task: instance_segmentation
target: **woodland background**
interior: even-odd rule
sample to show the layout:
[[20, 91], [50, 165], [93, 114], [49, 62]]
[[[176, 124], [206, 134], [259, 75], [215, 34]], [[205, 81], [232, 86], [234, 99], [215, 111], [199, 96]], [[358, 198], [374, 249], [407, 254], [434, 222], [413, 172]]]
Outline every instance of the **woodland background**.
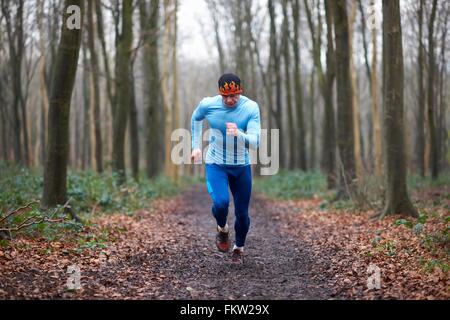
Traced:
[[[179, 128], [189, 129], [192, 112], [203, 97], [217, 95], [217, 78], [226, 71], [240, 75], [247, 96], [260, 104], [263, 129], [280, 129], [280, 173], [271, 177], [255, 177], [255, 193], [272, 200], [256, 200], [267, 205], [267, 212], [303, 212], [298, 221], [295, 215], [277, 217], [289, 226], [285, 233], [298, 235], [318, 257], [313, 261], [329, 261], [328, 250], [338, 243], [349, 261], [352, 249], [386, 267], [394, 274], [415, 275], [414, 288], [394, 277], [383, 279], [392, 286], [377, 294], [353, 288], [347, 269], [331, 268], [338, 282], [329, 282], [336, 296], [374, 298], [448, 298], [448, 279], [450, 186], [449, 74], [449, 2], [444, 0], [245, 0], [140, 0], [54, 1], [0, 0], [0, 230], [4, 276], [22, 271], [29, 276], [25, 260], [54, 254], [55, 264], [60, 266], [61, 250], [86, 258], [98, 255], [116, 241], [104, 232], [113, 225], [119, 234], [134, 213], [166, 199], [163, 212], [174, 213], [169, 204], [177, 201], [186, 209], [194, 203], [176, 197], [195, 185], [203, 183], [203, 167], [191, 165], [175, 166], [170, 159], [172, 131]], [[0, 297], [43, 297], [39, 288], [34, 294], [18, 284], [24, 279], [11, 276], [0, 288]], [[80, 29], [68, 29], [68, 6], [80, 7]], [[163, 234], [165, 225], [144, 226], [150, 236], [158, 227]], [[200, 4], [201, 11], [193, 18], [189, 7]], [[316, 241], [310, 231], [332, 242]], [[308, 228], [306, 234], [293, 227], [297, 224]], [[200, 201], [200, 194], [193, 194], [192, 201]], [[129, 241], [136, 240], [134, 228]], [[399, 253], [405, 248], [407, 259]], [[79, 297], [91, 297], [85, 292]]]

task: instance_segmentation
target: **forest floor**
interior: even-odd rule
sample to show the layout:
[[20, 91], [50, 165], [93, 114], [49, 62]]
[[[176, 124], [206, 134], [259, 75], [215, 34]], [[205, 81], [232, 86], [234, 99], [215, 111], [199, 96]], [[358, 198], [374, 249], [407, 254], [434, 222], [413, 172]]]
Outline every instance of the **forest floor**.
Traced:
[[[75, 242], [70, 235], [57, 241], [23, 237], [12, 240], [7, 247], [0, 248], [0, 299], [299, 299], [450, 299], [448, 226], [449, 222], [450, 187], [424, 191], [413, 195], [416, 199], [432, 197], [440, 201], [431, 203], [425, 220], [405, 219], [390, 216], [379, 222], [369, 222], [370, 211], [360, 213], [347, 210], [319, 210], [322, 199], [298, 200], [270, 200], [261, 195], [254, 195], [250, 210], [251, 226], [246, 243], [244, 265], [231, 264], [231, 255], [218, 252], [214, 246], [215, 226], [210, 210], [211, 202], [204, 186], [195, 186], [178, 196], [154, 201], [149, 209], [138, 211], [132, 215], [118, 214], [99, 215], [94, 224], [84, 228]], [[374, 275], [368, 269], [371, 264], [380, 270], [380, 288], [367, 289], [368, 279]], [[72, 290], [67, 288], [74, 276], [68, 273], [68, 266], [80, 267], [80, 288]], [[234, 210], [230, 207], [229, 224], [234, 225]]]

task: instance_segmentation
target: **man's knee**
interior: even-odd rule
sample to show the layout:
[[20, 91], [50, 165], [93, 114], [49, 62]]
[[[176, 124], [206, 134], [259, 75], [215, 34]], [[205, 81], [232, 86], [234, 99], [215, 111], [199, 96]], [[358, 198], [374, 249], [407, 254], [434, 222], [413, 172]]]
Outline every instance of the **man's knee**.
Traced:
[[229, 205], [229, 200], [225, 198], [219, 198], [214, 201], [214, 206], [216, 210], [220, 211], [224, 211], [228, 209]]
[[249, 225], [250, 223], [250, 219], [248, 215], [248, 212], [236, 212], [236, 221], [237, 221], [242, 225]]

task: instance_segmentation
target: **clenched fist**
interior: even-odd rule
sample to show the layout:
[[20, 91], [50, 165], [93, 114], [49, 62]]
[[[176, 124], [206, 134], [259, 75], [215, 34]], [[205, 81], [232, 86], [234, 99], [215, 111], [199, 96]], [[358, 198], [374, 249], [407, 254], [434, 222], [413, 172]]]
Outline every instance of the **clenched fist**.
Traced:
[[194, 164], [196, 164], [201, 163], [202, 159], [202, 151], [199, 149], [195, 149], [192, 151], [191, 158], [192, 159], [193, 159]]
[[226, 125], [226, 134], [229, 135], [237, 137], [238, 135], [238, 131], [237, 124], [235, 123], [227, 122]]

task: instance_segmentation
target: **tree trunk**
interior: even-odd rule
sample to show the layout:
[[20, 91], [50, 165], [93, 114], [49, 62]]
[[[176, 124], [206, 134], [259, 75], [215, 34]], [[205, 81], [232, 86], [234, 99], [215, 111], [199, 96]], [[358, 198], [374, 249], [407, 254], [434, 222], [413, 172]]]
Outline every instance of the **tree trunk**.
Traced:
[[[49, 39], [50, 43], [49, 47], [50, 51], [50, 58], [49, 69], [47, 72], [47, 78], [48, 92], [50, 92], [51, 82], [51, 78], [53, 74], [55, 66], [55, 62], [57, 53], [58, 45], [59, 32], [61, 27], [60, 24], [60, 13], [63, 9], [60, 1], [53, 1], [50, 9], [48, 15], [53, 17], [53, 23], [49, 27], [49, 32], [50, 34]], [[64, 2], [61, 3], [64, 5]]]
[[448, 135], [446, 126], [447, 112], [446, 114], [447, 104], [445, 86], [447, 62], [446, 61], [446, 50], [448, 27], [448, 20], [450, 13], [450, 9], [445, 13], [444, 24], [442, 29], [441, 44], [440, 64], [439, 87], [439, 111], [438, 134], [439, 156], [440, 163], [439, 167], [445, 170], [446, 162], [447, 148], [446, 150]]
[[[259, 71], [260, 77], [262, 81], [263, 89], [264, 94], [260, 96], [263, 102], [268, 105], [267, 110], [267, 117], [263, 109], [260, 110], [261, 114], [260, 114], [262, 125], [267, 131], [267, 138], [270, 142], [270, 128], [269, 121], [271, 117], [272, 94], [272, 86], [270, 85], [271, 79], [270, 75], [271, 65], [272, 58], [270, 52], [269, 54], [268, 61], [266, 69], [264, 68], [261, 57], [259, 46], [257, 42], [253, 33], [254, 30], [249, 30], [250, 44], [250, 49], [251, 49], [255, 59], [255, 69], [257, 68]], [[261, 169], [263, 166], [261, 162], [258, 153], [258, 159], [257, 163], [255, 167], [255, 175], [261, 175]], [[267, 148], [267, 153], [271, 154], [270, 143]], [[248, 13], [250, 16], [251, 12]], [[257, 77], [255, 73], [255, 78]]]
[[164, 170], [166, 175], [172, 179], [175, 179], [175, 169], [171, 159], [171, 145], [172, 147], [171, 137], [173, 122], [173, 105], [171, 100], [170, 102], [169, 81], [169, 62], [170, 58], [169, 54], [170, 44], [170, 39], [172, 32], [172, 16], [174, 13], [172, 6], [172, 0], [164, 0], [164, 8], [165, 16], [164, 31], [162, 47], [163, 52], [162, 67], [162, 75], [161, 84], [164, 108], [165, 115], [164, 130], [165, 153], [164, 164]]
[[434, 40], [434, 25], [436, 14], [437, 0], [433, 0], [431, 14], [429, 22], [428, 33], [428, 124], [430, 136], [430, 157], [431, 175], [433, 179], [437, 179], [439, 172], [439, 166], [437, 137], [436, 133], [435, 104], [435, 56], [434, 51], [435, 47]]
[[22, 82], [22, 63], [24, 56], [25, 47], [24, 34], [23, 22], [24, 4], [24, 0], [19, 0], [18, 5], [16, 17], [16, 27], [15, 31], [16, 51], [17, 56], [15, 58], [16, 67], [13, 78], [16, 83], [15, 90], [15, 94], [17, 95], [21, 112], [21, 119], [23, 150], [23, 162], [26, 166], [30, 166], [30, 153], [29, 138], [27, 122], [27, 113], [26, 102], [23, 95]]
[[[21, 125], [19, 109], [20, 105], [21, 89], [21, 72], [22, 58], [20, 53], [21, 49], [16, 47], [17, 39], [16, 40], [17, 34], [16, 30], [13, 30], [13, 22], [11, 16], [11, 7], [10, 9], [11, 2], [4, 0], [1, 1], [2, 13], [5, 19], [5, 22], [8, 39], [10, 59], [9, 64], [11, 68], [12, 81], [11, 85], [13, 94], [13, 102], [12, 107], [13, 115], [14, 141], [13, 145], [14, 149], [14, 157], [17, 164], [25, 164], [25, 159], [23, 159], [22, 145], [21, 140]], [[19, 47], [24, 44], [18, 43]], [[16, 19], [21, 17], [19, 15]]]
[[106, 155], [111, 155], [112, 145], [112, 136], [113, 114], [116, 103], [116, 94], [114, 91], [114, 83], [111, 74], [111, 70], [106, 46], [103, 23], [103, 14], [101, 6], [101, 1], [94, 1], [95, 5], [96, 14], [97, 22], [97, 34], [101, 45], [103, 66], [104, 68], [106, 84], [106, 89], [109, 105], [109, 111], [104, 109], [104, 117], [106, 124], [102, 142], [105, 146], [104, 150]]
[[[9, 147], [7, 133], [8, 126], [7, 119], [6, 115], [8, 114], [6, 105], [5, 96], [3, 90], [4, 86], [3, 82], [3, 74], [4, 73], [0, 72], [0, 116], [1, 122], [0, 129], [1, 141], [0, 139], [1, 147], [2, 157], [5, 162], [9, 161], [8, 160], [8, 153]], [[4, 44], [3, 39], [3, 34], [4, 33], [0, 32], [0, 44]], [[3, 46], [0, 45], [0, 50], [3, 50]], [[4, 61], [0, 60], [0, 64]]]
[[[83, 13], [83, 0], [65, 0], [63, 19], [61, 35], [61, 39], [56, 55], [54, 72], [52, 76], [50, 95], [48, 137], [48, 150], [44, 172], [44, 182], [42, 202], [42, 207], [53, 207], [59, 204], [63, 204], [67, 201], [66, 188], [67, 165], [69, 146], [69, 121], [71, 97], [75, 79], [80, 46], [81, 42]], [[81, 14], [79, 18], [81, 20], [80, 29], [68, 29], [67, 24], [67, 20], [69, 16], [66, 9], [72, 5], [78, 6], [81, 10]]]
[[[139, 156], [140, 152], [139, 148], [138, 125], [138, 113], [136, 105], [135, 94], [135, 80], [133, 75], [133, 71], [130, 71], [130, 91], [131, 89], [130, 96], [130, 125], [129, 127], [130, 149], [131, 165], [133, 178], [137, 181], [139, 180]], [[134, 62], [131, 67], [131, 70], [133, 70]]]
[[304, 117], [303, 104], [303, 93], [301, 77], [301, 61], [299, 44], [300, 40], [299, 30], [300, 22], [300, 9], [299, 0], [294, 0], [292, 3], [292, 7], [294, 27], [294, 37], [293, 41], [294, 61], [295, 68], [294, 66], [295, 99], [297, 115], [298, 136], [297, 149], [298, 147], [298, 152], [297, 156], [298, 160], [298, 167], [302, 170], [307, 171], [306, 152], [306, 134]]
[[[369, 8], [370, 8], [370, 22], [372, 46], [372, 50], [371, 65], [369, 62], [368, 46], [366, 38], [366, 18], [361, 0], [358, 0], [361, 17], [361, 29], [363, 40], [365, 63], [367, 77], [370, 85], [371, 105], [371, 116], [368, 117], [369, 123], [368, 138], [366, 152], [366, 158], [372, 165], [372, 154], [374, 158], [375, 175], [381, 178], [382, 172], [382, 139], [379, 106], [378, 90], [377, 61], [377, 32], [376, 23], [375, 4], [374, 0], [370, 0]], [[373, 149], [368, 147], [373, 144]]]
[[[357, 0], [358, 5], [360, 13], [360, 28], [362, 39], [363, 50], [364, 60], [364, 64], [367, 78], [369, 83], [371, 89], [371, 74], [369, 58], [369, 53], [367, 37], [366, 33], [366, 19], [363, 6], [361, 0]], [[372, 117], [370, 113], [367, 113], [367, 118], [368, 127], [365, 131], [365, 147], [362, 156], [369, 172], [372, 173], [373, 163], [373, 152]], [[372, 19], [373, 26], [375, 26], [374, 20], [374, 15], [370, 13], [369, 15]], [[372, 8], [373, 6], [373, 1], [371, 0], [369, 7]]]
[[[377, 73], [378, 75], [377, 50], [377, 29], [375, 23], [372, 26], [372, 60], [371, 79], [370, 83], [371, 87], [371, 105], [372, 117], [373, 137], [375, 153], [375, 172], [376, 176], [381, 177], [382, 175], [382, 137], [380, 115], [379, 107], [378, 90], [378, 80]], [[372, 11], [375, 12], [375, 7], [374, 0], [371, 0]]]
[[[75, 126], [72, 134], [74, 146], [74, 150], [75, 168], [79, 170], [82, 165], [82, 154], [83, 154], [82, 150], [83, 146], [82, 139], [83, 135], [81, 134], [83, 131], [83, 117], [82, 119], [83, 112], [82, 110], [84, 106], [83, 103], [78, 102], [74, 110], [74, 114], [75, 120], [74, 126]], [[80, 99], [80, 93], [76, 89], [74, 91], [75, 97], [75, 101], [83, 101], [83, 97], [81, 93], [81, 100]], [[75, 88], [77, 85], [75, 83]]]
[[[92, 164], [91, 161], [91, 140], [90, 135], [91, 129], [90, 102], [91, 88], [88, 81], [83, 81], [83, 103], [84, 107], [83, 126], [82, 156], [82, 169], [90, 168]], [[82, 45], [83, 63], [84, 68], [82, 79], [90, 79], [90, 73], [87, 67], [89, 64], [87, 57], [87, 46], [84, 41]]]
[[336, 72], [335, 50], [333, 43], [333, 7], [330, 0], [325, 0], [325, 6], [327, 25], [327, 50], [326, 55], [327, 67], [325, 83], [322, 85], [323, 89], [321, 91], [324, 98], [325, 109], [323, 143], [323, 161], [325, 169], [327, 173], [327, 183], [329, 189], [337, 187], [337, 176], [335, 172], [336, 164], [336, 120], [333, 102], [333, 89]]
[[113, 115], [113, 169], [117, 176], [117, 180], [118, 184], [123, 184], [126, 179], [125, 156], [125, 136], [128, 119], [131, 87], [129, 82], [130, 76], [130, 67], [132, 43], [132, 12], [133, 10], [132, 1], [124, 1], [122, 11], [122, 31], [118, 40], [117, 65], [117, 74], [126, 81], [117, 79], [116, 83], [117, 103]]
[[352, 92], [353, 115], [354, 135], [354, 149], [356, 169], [356, 175], [358, 184], [363, 184], [363, 173], [362, 150], [362, 145], [360, 119], [360, 111], [359, 94], [358, 81], [354, 63], [354, 58], [353, 45], [354, 37], [353, 38], [354, 31], [354, 25], [356, 20], [357, 6], [357, 0], [351, 0], [351, 10], [349, 22], [349, 58]]
[[[335, 172], [336, 156], [336, 138], [335, 115], [333, 104], [333, 90], [335, 74], [335, 63], [333, 39], [333, 14], [332, 1], [328, 0], [324, 0], [327, 25], [327, 48], [326, 57], [327, 69], [325, 74], [323, 70], [321, 60], [321, 50], [320, 31], [316, 36], [316, 31], [314, 26], [312, 14], [307, 0], [304, 0], [304, 3], [313, 45], [313, 55], [314, 67], [316, 71], [320, 90], [324, 103], [323, 133], [322, 138], [322, 156], [321, 163], [322, 169], [327, 173], [327, 185], [328, 189], [333, 189], [336, 185], [336, 176]], [[317, 25], [321, 25], [320, 19]]]
[[288, 0], [283, 0], [282, 4], [283, 16], [283, 41], [282, 45], [283, 47], [284, 67], [284, 71], [286, 94], [286, 100], [288, 115], [289, 149], [289, 157], [288, 168], [292, 170], [295, 168], [296, 158], [296, 153], [295, 140], [296, 135], [294, 125], [294, 118], [291, 95], [290, 59], [289, 38], [289, 27], [288, 4]]
[[[177, 22], [178, 16], [178, 10], [179, 6], [178, 4], [178, 0], [173, 0], [174, 4], [173, 28], [172, 49], [172, 64], [173, 74], [172, 78], [173, 102], [173, 120], [172, 131], [176, 129], [180, 128], [180, 114], [181, 110], [179, 101], [178, 88], [178, 73], [177, 52], [178, 26]], [[181, 166], [173, 164], [172, 159], [171, 161], [174, 172], [174, 181], [178, 184], [180, 176], [182, 174], [181, 170]], [[179, 143], [176, 140], [175, 143]], [[172, 147], [170, 150], [172, 151]]]
[[152, 0], [149, 14], [147, 11], [146, 2], [141, 0], [139, 4], [140, 12], [140, 20], [144, 53], [143, 54], [144, 67], [145, 73], [144, 77], [145, 81], [144, 92], [146, 107], [145, 118], [146, 126], [145, 135], [146, 157], [146, 171], [149, 178], [155, 177], [161, 170], [161, 153], [164, 153], [164, 149], [163, 120], [164, 116], [161, 98], [161, 90], [159, 66], [158, 45], [158, 29], [160, 0]]
[[276, 16], [274, 4], [273, 0], [268, 0], [268, 6], [270, 18], [270, 46], [272, 61], [272, 65], [275, 78], [275, 102], [276, 110], [273, 114], [276, 122], [276, 127], [279, 131], [279, 155], [283, 158], [279, 160], [282, 167], [286, 167], [287, 159], [286, 161], [284, 146], [284, 136], [282, 128], [282, 97], [281, 86], [280, 55], [278, 51], [276, 24]]
[[39, 33], [39, 46], [40, 50], [39, 67], [39, 78], [41, 102], [40, 125], [40, 132], [39, 136], [40, 142], [40, 162], [43, 166], [45, 163], [45, 156], [47, 141], [47, 129], [48, 107], [49, 102], [48, 97], [46, 75], [46, 50], [44, 40], [44, 31], [43, 27], [44, 11], [44, 0], [40, 0], [38, 5], [39, 9], [38, 25]]
[[95, 35], [94, 14], [93, 1], [88, 1], [88, 42], [90, 54], [90, 58], [92, 91], [90, 97], [93, 103], [93, 119], [95, 138], [95, 156], [96, 168], [99, 173], [103, 172], [103, 159], [102, 152], [103, 148], [102, 141], [101, 129], [100, 112], [100, 102], [99, 79], [99, 69], [97, 53], [95, 47]]
[[[0, 72], [0, 116], [1, 122], [0, 129], [1, 141], [0, 139], [1, 147], [2, 157], [5, 162], [9, 161], [8, 160], [9, 148], [9, 142], [7, 134], [8, 134], [8, 121], [7, 114], [9, 114], [7, 111], [7, 105], [4, 92], [4, 76], [3, 72]], [[3, 51], [4, 37], [3, 32], [0, 32], [0, 50]], [[0, 59], [0, 63], [4, 63], [2, 59]]]
[[17, 69], [13, 72], [17, 75], [15, 75], [15, 80], [17, 81], [16, 88], [18, 97], [20, 102], [22, 126], [22, 134], [24, 162], [25, 166], [30, 166], [31, 164], [30, 150], [29, 135], [27, 115], [26, 101], [24, 98], [24, 91], [22, 88], [22, 63], [24, 55], [25, 47], [23, 21], [24, 0], [19, 0], [16, 22], [17, 24], [16, 30], [17, 44]]
[[355, 174], [355, 167], [353, 117], [352, 89], [350, 71], [350, 63], [349, 32], [346, 5], [346, 0], [338, 0], [332, 2], [333, 6], [335, 33], [336, 51], [335, 49], [336, 63], [337, 87], [337, 144], [339, 152], [339, 169], [340, 177], [339, 192], [338, 196], [347, 198], [353, 196], [355, 189], [354, 181], [356, 177]]
[[113, 113], [115, 102], [115, 97], [113, 91], [113, 87], [111, 73], [110, 69], [109, 62], [104, 33], [103, 20], [103, 16], [101, 6], [101, 1], [97, 0], [95, 3], [96, 16], [97, 20], [97, 25], [98, 37], [100, 41], [102, 50], [103, 62], [105, 70], [106, 81], [107, 93], [108, 98], [111, 108], [111, 113]]
[[1, 140], [1, 145], [2, 157], [5, 162], [9, 161], [8, 160], [8, 153], [9, 149], [8, 138], [8, 128], [7, 113], [3, 90], [3, 82], [1, 78], [0, 79], [0, 111], [1, 127], [0, 125], [1, 131], [0, 130]]
[[379, 216], [380, 218], [387, 214], [403, 214], [415, 216], [418, 215], [409, 198], [406, 181], [406, 161], [404, 141], [404, 122], [403, 105], [404, 101], [403, 97], [404, 81], [403, 55], [399, 0], [383, 0], [383, 76], [384, 122], [385, 156], [386, 202], [384, 210]]
[[416, 126], [417, 133], [416, 148], [416, 163], [419, 173], [423, 177], [425, 177], [425, 165], [424, 161], [425, 155], [425, 130], [424, 126], [425, 122], [424, 116], [425, 108], [425, 100], [424, 77], [424, 57], [423, 34], [423, 16], [424, 0], [420, 0], [420, 4], [418, 12], [419, 37], [418, 52], [417, 71], [418, 79], [417, 77], [418, 85], [418, 110]]
[[310, 98], [309, 102], [310, 106], [310, 116], [309, 120], [310, 124], [310, 155], [309, 164], [310, 162], [309, 168], [313, 170], [317, 169], [316, 164], [316, 134], [315, 111], [315, 72], [314, 68], [311, 72], [310, 83], [309, 82], [310, 87], [309, 92]]

